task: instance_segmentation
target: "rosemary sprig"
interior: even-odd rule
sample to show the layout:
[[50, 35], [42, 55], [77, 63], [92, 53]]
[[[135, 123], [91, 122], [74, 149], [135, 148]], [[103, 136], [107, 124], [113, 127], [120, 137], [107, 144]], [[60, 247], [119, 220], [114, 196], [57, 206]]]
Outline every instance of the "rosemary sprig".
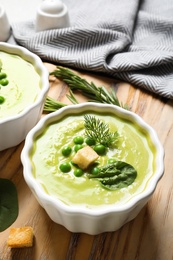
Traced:
[[[48, 96], [46, 99], [46, 101], [44, 105], [44, 113], [50, 113], [55, 111], [65, 106], [67, 106], [67, 104], [60, 102]], [[69, 96], [68, 94], [66, 95], [70, 101], [74, 104], [78, 104], [79, 103], [75, 97], [72, 91], [70, 89], [69, 94], [70, 92]]]
[[90, 83], [86, 80], [77, 75], [70, 70], [66, 68], [60, 67], [62, 66], [57, 66], [57, 69], [54, 71], [50, 73], [50, 75], [54, 75], [55, 77], [60, 78], [65, 82], [66, 82], [71, 90], [77, 90], [82, 92], [82, 94], [91, 99], [90, 100], [90, 101], [102, 103], [113, 104], [115, 105], [124, 107], [119, 101], [113, 89], [109, 92], [104, 86], [98, 87], [92, 82]]
[[110, 131], [109, 126], [98, 118], [95, 117], [90, 115], [84, 115], [84, 119], [85, 135], [91, 139], [92, 139], [97, 143], [102, 144], [106, 147], [110, 147], [117, 139], [118, 137], [118, 133], [117, 131], [113, 133], [111, 132]]
[[79, 103], [73, 93], [72, 90], [69, 90], [70, 95], [66, 94], [68, 95], [66, 95], [69, 100], [74, 104], [79, 104]]
[[65, 106], [67, 106], [67, 104], [65, 104], [54, 99], [48, 96], [46, 99], [46, 101], [44, 105], [44, 112], [47, 113], [53, 112]]
[[[118, 99], [113, 89], [112, 88], [109, 92], [104, 86], [98, 87], [92, 82], [90, 83], [86, 80], [74, 73], [69, 69], [61, 67], [62, 66], [57, 66], [57, 69], [50, 73], [50, 75], [54, 75], [56, 78], [60, 78], [61, 79], [68, 84], [68, 85], [70, 89], [70, 95], [67, 95], [67, 96], [71, 102], [75, 104], [78, 103], [77, 99], [75, 98], [73, 94], [73, 90], [77, 90], [82, 92], [81, 93], [85, 96], [89, 98], [89, 101], [101, 103], [111, 104], [122, 107], [126, 109], [127, 109], [127, 105], [123, 105]], [[51, 112], [62, 107], [62, 103], [59, 102], [55, 100], [51, 99], [51, 102], [50, 100], [46, 100], [46, 102], [44, 110], [46, 112]], [[56, 107], [56, 102], [58, 103]], [[52, 105], [51, 103], [52, 100]], [[50, 110], [49, 108], [50, 105]]]

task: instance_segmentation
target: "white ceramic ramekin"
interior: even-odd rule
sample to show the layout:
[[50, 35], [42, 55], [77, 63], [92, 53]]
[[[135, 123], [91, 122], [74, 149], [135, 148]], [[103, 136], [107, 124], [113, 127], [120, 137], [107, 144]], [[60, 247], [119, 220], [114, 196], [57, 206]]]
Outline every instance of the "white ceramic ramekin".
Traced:
[[[21, 156], [22, 163], [24, 168], [24, 177], [26, 182], [42, 207], [44, 208], [52, 220], [57, 223], [62, 225], [72, 232], [82, 232], [94, 235], [104, 232], [108, 232], [117, 230], [126, 223], [136, 217], [140, 211], [148, 201], [152, 195], [159, 181], [163, 174], [164, 168], [164, 151], [155, 131], [136, 114], [118, 107], [111, 105], [92, 103], [84, 103], [77, 105], [71, 105], [63, 108], [58, 111], [44, 117], [29, 133], [26, 138], [25, 144]], [[35, 138], [45, 129], [48, 124], [62, 119], [70, 114], [84, 113], [88, 111], [109, 113], [113, 113], [117, 117], [129, 120], [144, 130], [144, 131], [149, 137], [155, 149], [155, 167], [153, 175], [147, 184], [147, 187], [139, 194], [130, 199], [127, 203], [115, 206], [115, 204], [105, 208], [95, 209], [82, 208], [79, 206], [69, 206], [64, 204], [60, 201], [47, 194], [41, 186], [33, 176], [33, 168], [30, 157], [30, 153], [33, 147]]]
[[[15, 54], [19, 56], [23, 59], [31, 63], [39, 75], [40, 79], [41, 90], [35, 102], [31, 105], [27, 107], [20, 113], [0, 120], [0, 151], [17, 145], [24, 140], [28, 132], [33, 128], [40, 118], [49, 88], [49, 79], [48, 81], [49, 74], [46, 68], [39, 57], [29, 51], [25, 48], [19, 46], [13, 45], [6, 43], [0, 43], [0, 51], [4, 51], [10, 54]], [[31, 74], [27, 77], [32, 76]]]
[[45, 0], [43, 1], [42, 1], [37, 11], [36, 18], [35, 26], [36, 32], [43, 31], [51, 29], [56, 29], [65, 28], [70, 26], [70, 21], [67, 7], [62, 1], [58, 0]]
[[0, 5], [0, 43], [1, 41], [3, 42], [7, 41], [9, 39], [11, 31], [11, 27], [6, 13], [3, 7], [3, 6]]

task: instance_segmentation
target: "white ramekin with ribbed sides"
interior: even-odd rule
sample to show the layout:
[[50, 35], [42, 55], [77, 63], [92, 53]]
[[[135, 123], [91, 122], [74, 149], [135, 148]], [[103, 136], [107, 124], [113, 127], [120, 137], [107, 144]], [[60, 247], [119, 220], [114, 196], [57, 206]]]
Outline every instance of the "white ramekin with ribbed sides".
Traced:
[[[5, 117], [0, 119], [0, 151], [4, 150], [8, 148], [16, 146], [24, 140], [27, 134], [36, 124], [39, 120], [41, 116], [43, 108], [49, 88], [49, 82], [48, 78], [49, 74], [46, 68], [39, 57], [23, 47], [6, 43], [0, 42], [0, 51], [5, 52], [9, 54], [16, 55], [20, 57], [24, 60], [30, 63], [34, 67], [40, 78], [40, 91], [37, 97], [32, 104], [24, 108], [21, 112], [11, 116]], [[14, 72], [16, 69], [16, 73], [19, 73], [19, 78], [21, 73], [17, 72], [17, 68], [14, 67]], [[28, 75], [28, 79], [33, 76], [31, 72], [31, 75]]]
[[[134, 218], [135, 218], [140, 211], [149, 200], [155, 190], [158, 183], [164, 172], [164, 151], [156, 133], [144, 120], [134, 113], [113, 105], [100, 104], [96, 103], [84, 103], [76, 105], [70, 105], [44, 117], [39, 122], [29, 133], [26, 138], [24, 147], [21, 156], [21, 158], [24, 170], [24, 179], [42, 207], [43, 207], [51, 219], [55, 222], [65, 227], [72, 232], [82, 232], [94, 235], [104, 232], [108, 232], [115, 231]], [[59, 122], [70, 115], [86, 114], [88, 111], [102, 114], [109, 113], [116, 117], [132, 123], [144, 133], [149, 138], [153, 148], [155, 161], [154, 164], [152, 177], [147, 181], [144, 189], [139, 193], [131, 198], [125, 203], [116, 205], [116, 203], [105, 207], [95, 208], [82, 207], [79, 205], [67, 205], [55, 197], [47, 193], [39, 181], [35, 177], [34, 171], [38, 171], [37, 170], [31, 161], [31, 155], [35, 148], [33, 150], [36, 138], [42, 134], [48, 125], [55, 122]], [[66, 196], [65, 191], [63, 196]], [[138, 156], [135, 153], [134, 156]]]

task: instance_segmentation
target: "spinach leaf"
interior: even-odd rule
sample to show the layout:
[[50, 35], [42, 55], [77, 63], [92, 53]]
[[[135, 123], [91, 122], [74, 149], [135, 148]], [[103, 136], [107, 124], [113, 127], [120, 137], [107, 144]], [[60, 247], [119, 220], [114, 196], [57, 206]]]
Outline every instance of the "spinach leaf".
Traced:
[[1, 232], [8, 228], [16, 219], [18, 215], [18, 202], [17, 191], [15, 186], [10, 180], [1, 178], [0, 181], [0, 232]]
[[89, 175], [89, 178], [94, 178], [98, 179], [101, 183], [103, 187], [109, 190], [115, 190], [119, 188], [123, 188], [128, 186], [133, 183], [136, 178], [137, 174], [137, 172], [133, 166], [125, 162], [121, 161], [118, 161], [107, 165], [100, 168], [98, 174], [94, 175]]

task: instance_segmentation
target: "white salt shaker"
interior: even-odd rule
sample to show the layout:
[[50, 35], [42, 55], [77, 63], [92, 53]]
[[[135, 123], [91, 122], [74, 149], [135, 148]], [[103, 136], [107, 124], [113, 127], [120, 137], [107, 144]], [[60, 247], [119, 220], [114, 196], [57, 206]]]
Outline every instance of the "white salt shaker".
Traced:
[[37, 11], [35, 29], [37, 32], [46, 30], [51, 29], [56, 29], [68, 27], [70, 26], [70, 23], [68, 11], [66, 5], [59, 0], [44, 0], [40, 5]]
[[11, 28], [8, 18], [4, 9], [1, 5], [0, 7], [0, 41], [4, 42], [8, 40], [10, 36], [11, 32]]

